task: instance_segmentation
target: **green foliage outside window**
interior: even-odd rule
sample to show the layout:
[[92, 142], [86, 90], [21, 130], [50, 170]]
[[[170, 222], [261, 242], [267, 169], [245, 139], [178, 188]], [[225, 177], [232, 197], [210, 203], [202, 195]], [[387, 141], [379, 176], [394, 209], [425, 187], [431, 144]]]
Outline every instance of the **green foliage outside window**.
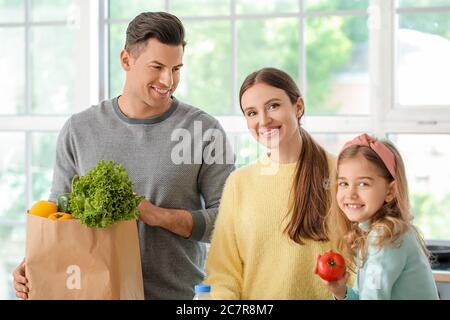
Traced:
[[426, 7], [447, 6], [449, 5], [449, 1], [447, 0], [399, 0], [399, 7]]
[[399, 28], [411, 29], [419, 31], [444, 37], [445, 38], [450, 39], [450, 29], [449, 25], [450, 17], [450, 12], [443, 12], [441, 13], [425, 13], [405, 14], [401, 14], [399, 18]]
[[[32, 179], [32, 201], [33, 203], [39, 200], [47, 200], [50, 194], [51, 183], [53, 178], [53, 167], [55, 160], [56, 149], [57, 133], [34, 133], [32, 136], [32, 165], [31, 169]], [[50, 149], [53, 152], [49, 152]]]
[[449, 240], [449, 234], [450, 216], [449, 212], [450, 206], [450, 193], [445, 194], [443, 197], [439, 198], [430, 193], [411, 193], [410, 196], [414, 217], [414, 224], [417, 225], [426, 238], [433, 239], [442, 239]]

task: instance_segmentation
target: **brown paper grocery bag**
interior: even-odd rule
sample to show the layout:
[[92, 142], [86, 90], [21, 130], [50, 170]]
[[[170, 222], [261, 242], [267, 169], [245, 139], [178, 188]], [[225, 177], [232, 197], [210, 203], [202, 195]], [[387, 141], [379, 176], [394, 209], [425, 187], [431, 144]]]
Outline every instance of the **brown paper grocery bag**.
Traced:
[[83, 225], [77, 219], [60, 221], [54, 221], [27, 213], [26, 266], [26, 276], [28, 280], [29, 294], [29, 299], [144, 299], [139, 242], [136, 221], [123, 221], [106, 228], [89, 228]]

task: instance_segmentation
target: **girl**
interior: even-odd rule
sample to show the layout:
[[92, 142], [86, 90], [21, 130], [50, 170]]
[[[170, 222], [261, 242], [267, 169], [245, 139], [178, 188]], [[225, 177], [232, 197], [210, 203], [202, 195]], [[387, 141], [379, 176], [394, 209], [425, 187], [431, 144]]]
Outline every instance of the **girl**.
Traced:
[[211, 285], [213, 299], [330, 299], [328, 292], [311, 272], [314, 268], [316, 255], [330, 248], [324, 222], [331, 200], [327, 184], [334, 163], [326, 153], [299, 124], [304, 112], [303, 100], [297, 86], [290, 76], [284, 72], [273, 68], [266, 68], [248, 75], [240, 90], [240, 104], [249, 128], [254, 138], [271, 151], [256, 162], [233, 172], [226, 182], [206, 264], [207, 278], [206, 283]]
[[336, 299], [438, 299], [437, 291], [428, 259], [429, 255], [423, 240], [412, 223], [413, 218], [410, 212], [406, 177], [403, 161], [397, 149], [389, 141], [379, 141], [364, 134], [345, 144], [337, 160], [337, 189], [330, 213], [330, 220], [336, 227], [333, 239], [339, 249], [350, 258], [350, 263], [359, 267], [355, 288], [346, 287], [347, 275], [342, 279], [335, 282], [323, 281]]

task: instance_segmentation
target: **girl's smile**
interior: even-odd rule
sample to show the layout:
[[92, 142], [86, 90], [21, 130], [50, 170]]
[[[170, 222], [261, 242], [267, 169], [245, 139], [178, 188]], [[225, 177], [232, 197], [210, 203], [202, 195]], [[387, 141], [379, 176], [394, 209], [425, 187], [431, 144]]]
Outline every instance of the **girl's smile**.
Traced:
[[339, 164], [338, 171], [338, 187], [337, 198], [339, 207], [346, 215], [349, 220], [355, 222], [362, 222], [368, 220], [383, 206], [385, 202], [389, 202], [393, 199], [392, 186], [382, 175], [379, 169], [360, 154], [352, 158], [344, 160]]

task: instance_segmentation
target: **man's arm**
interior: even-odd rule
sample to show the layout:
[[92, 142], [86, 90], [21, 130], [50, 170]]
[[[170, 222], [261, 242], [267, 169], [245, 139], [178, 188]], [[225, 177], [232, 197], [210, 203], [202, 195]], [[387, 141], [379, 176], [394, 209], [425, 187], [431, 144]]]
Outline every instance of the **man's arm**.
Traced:
[[186, 210], [176, 209], [170, 209], [160, 208], [154, 205], [150, 202], [144, 198], [138, 206], [137, 210], [141, 213], [140, 218], [143, 222], [150, 226], [160, 227], [172, 232], [185, 238], [189, 238], [191, 236], [193, 228], [193, 220], [192, 213]]
[[226, 181], [230, 174], [235, 168], [235, 156], [231, 145], [221, 125], [216, 121], [213, 126], [205, 130], [203, 140], [208, 142], [204, 145], [203, 152], [203, 162], [200, 169], [197, 180], [198, 189], [204, 202], [204, 208], [192, 212], [193, 222], [193, 227], [190, 239], [209, 243], [215, 223], [221, 201], [222, 194]]
[[52, 185], [49, 200], [56, 203], [59, 195], [71, 191], [71, 185], [72, 179], [77, 173], [77, 167], [75, 157], [76, 151], [71, 133], [71, 118], [69, 118], [61, 130], [58, 137], [56, 149], [56, 158], [54, 166]]
[[161, 208], [156, 206], [147, 200], [143, 200], [136, 209], [141, 213], [140, 219], [149, 226], [161, 227], [176, 234], [196, 241], [209, 242], [218, 211], [223, 189], [225, 182], [229, 175], [235, 168], [234, 162], [235, 158], [231, 145], [228, 140], [224, 131], [217, 121], [211, 130], [206, 130], [206, 132], [210, 132], [213, 138], [206, 135], [202, 138], [207, 142], [203, 147], [203, 161], [197, 177], [197, 183], [198, 197], [202, 198], [204, 206], [195, 210], [190, 211], [176, 208]]

